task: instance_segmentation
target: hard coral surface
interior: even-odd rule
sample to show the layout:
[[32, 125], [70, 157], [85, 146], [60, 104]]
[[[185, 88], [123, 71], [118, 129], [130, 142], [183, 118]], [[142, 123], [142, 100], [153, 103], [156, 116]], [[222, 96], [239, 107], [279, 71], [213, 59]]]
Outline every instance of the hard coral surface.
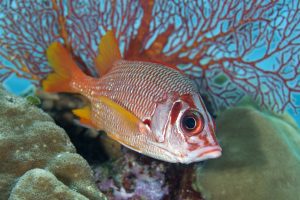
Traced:
[[75, 117], [71, 110], [75, 109], [80, 108], [88, 104], [87, 100], [81, 96], [74, 94], [58, 94], [46, 93], [42, 91], [38, 91], [38, 95], [41, 100], [41, 108], [46, 112], [54, 119], [55, 123], [66, 130], [69, 137], [72, 142], [76, 148], [77, 152], [87, 160], [89, 164], [100, 163], [107, 160], [107, 154], [111, 157], [117, 157], [121, 156], [120, 151], [120, 144], [116, 145], [112, 148], [108, 144], [112, 144], [106, 140], [103, 141], [105, 133], [98, 133], [96, 130], [85, 127], [76, 122], [80, 121]]
[[[97, 189], [92, 179], [91, 170], [87, 163], [82, 157], [75, 153], [75, 149], [64, 130], [55, 125], [52, 119], [41, 110], [29, 103], [24, 99], [13, 96], [9, 94], [0, 86], [0, 155], [1, 159], [0, 172], [0, 199], [15, 199], [19, 199], [21, 193], [21, 199], [59, 199], [55, 194], [53, 189], [66, 190], [61, 192], [67, 194], [81, 196], [79, 199], [106, 199]], [[40, 185], [43, 181], [44, 185]], [[40, 170], [35, 168], [41, 168]]]
[[[11, 194], [8, 200], [19, 200], [28, 199], [32, 200], [49, 199], [53, 200], [55, 199], [59, 200], [70, 199], [85, 200], [89, 199], [74, 190], [72, 190], [60, 181], [50, 172], [46, 170], [40, 169], [32, 169], [25, 173], [19, 180], [13, 189]], [[51, 193], [48, 192], [51, 191]]]
[[263, 112], [248, 106], [229, 109], [222, 114], [217, 120], [217, 134], [220, 139], [223, 150], [223, 154], [221, 158], [207, 162], [203, 168], [198, 168], [197, 180], [194, 185], [197, 190], [201, 190], [202, 193], [207, 200], [241, 199], [246, 200], [263, 200], [267, 199], [278, 200], [286, 199], [291, 200], [300, 200], [300, 194], [300, 131], [287, 115], [280, 116], [270, 113]]
[[85, 99], [77, 95], [69, 94], [51, 94], [40, 91], [38, 94], [41, 99], [41, 106], [43, 110], [50, 114], [57, 124], [66, 130], [72, 142], [76, 147], [78, 153], [82, 155], [93, 167], [95, 174], [95, 178], [99, 188], [109, 199], [124, 199], [132, 200], [145, 199], [149, 200], [153, 199], [157, 200], [161, 199], [166, 200], [180, 199], [189, 200], [201, 200], [201, 196], [199, 192], [194, 191], [191, 185], [194, 175], [194, 170], [193, 166], [179, 165], [170, 164], [165, 162], [158, 161], [121, 147], [119, 143], [107, 137], [104, 132], [94, 133], [92, 129], [87, 129], [75, 123], [76, 119], [73, 115], [71, 110], [85, 106]]

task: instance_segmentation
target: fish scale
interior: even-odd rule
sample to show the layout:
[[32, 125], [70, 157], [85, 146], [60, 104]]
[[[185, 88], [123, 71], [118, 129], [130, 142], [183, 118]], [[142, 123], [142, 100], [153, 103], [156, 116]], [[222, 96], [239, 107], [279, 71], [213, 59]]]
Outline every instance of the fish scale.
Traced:
[[[176, 92], [180, 95], [193, 93], [197, 93], [197, 90], [195, 86], [187, 77], [183, 76], [177, 70], [167, 68], [160, 64], [145, 62], [128, 61], [122, 60], [115, 63], [111, 70], [104, 76], [100, 78], [97, 84], [92, 89], [96, 96], [101, 95], [107, 96], [135, 114], [137, 117], [141, 118], [150, 117], [154, 111], [156, 103], [162, 101], [166, 93]], [[133, 90], [133, 94], [129, 92]], [[96, 98], [94, 96], [90, 98]]]
[[46, 91], [55, 92], [62, 92], [79, 93], [87, 97], [91, 102], [86, 106], [72, 111], [78, 117], [81, 124], [105, 131], [109, 137], [134, 150], [149, 156], [169, 162], [191, 163], [221, 156], [221, 149], [214, 135], [213, 121], [206, 109], [194, 83], [173, 67], [169, 67], [161, 63], [138, 61], [127, 61], [122, 59], [113, 31], [109, 31], [101, 40], [99, 47], [99, 53], [95, 59], [95, 66], [101, 75], [100, 78], [89, 77], [83, 73], [70, 53], [63, 45], [57, 42], [52, 43], [47, 50], [47, 56], [49, 63], [54, 69], [43, 82], [43, 87]]

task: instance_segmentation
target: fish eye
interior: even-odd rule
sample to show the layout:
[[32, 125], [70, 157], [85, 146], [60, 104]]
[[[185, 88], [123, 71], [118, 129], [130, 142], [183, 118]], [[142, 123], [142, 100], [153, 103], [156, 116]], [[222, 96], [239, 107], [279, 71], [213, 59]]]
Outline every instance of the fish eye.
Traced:
[[184, 126], [184, 128], [188, 130], [192, 130], [195, 129], [195, 128], [197, 124], [197, 122], [195, 118], [193, 117], [195, 116], [187, 116], [183, 118], [183, 122], [182, 122]]
[[183, 131], [188, 133], [189, 134], [196, 134], [202, 131], [204, 127], [204, 123], [203, 116], [197, 111], [193, 110], [189, 110], [184, 113], [182, 118], [181, 121], [181, 127]]

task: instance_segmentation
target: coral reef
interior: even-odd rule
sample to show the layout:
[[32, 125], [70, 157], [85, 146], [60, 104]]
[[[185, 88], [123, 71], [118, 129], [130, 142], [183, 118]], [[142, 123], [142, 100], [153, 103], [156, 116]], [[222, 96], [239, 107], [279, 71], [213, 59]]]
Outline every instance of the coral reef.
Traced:
[[20, 178], [13, 189], [9, 198], [9, 200], [22, 200], [26, 199], [30, 200], [51, 199], [55, 199], [60, 200], [69, 199], [88, 200], [88, 198], [73, 190], [72, 190], [60, 181], [50, 172], [46, 170], [40, 169], [33, 169], [28, 171], [22, 176]]
[[78, 119], [73, 115], [72, 110], [78, 108], [82, 107], [87, 104], [87, 100], [83, 97], [79, 95], [73, 94], [54, 94], [48, 93], [38, 90], [37, 95], [40, 99], [41, 103], [40, 107], [53, 118], [56, 124], [64, 129], [67, 133], [72, 143], [76, 148], [77, 152], [87, 160], [89, 164], [100, 163], [108, 159], [107, 153], [111, 159], [111, 157], [116, 157], [120, 156], [120, 144], [113, 146], [113, 147], [108, 145], [111, 144], [111, 140], [107, 139], [105, 133], [96, 131], [96, 130], [81, 126], [77, 123]]
[[41, 108], [45, 111], [50, 114], [57, 124], [65, 129], [71, 139], [72, 143], [76, 146], [77, 152], [85, 158], [93, 168], [95, 178], [99, 189], [111, 199], [128, 197], [127, 198], [133, 200], [139, 199], [143, 197], [155, 199], [159, 199], [163, 198], [164, 200], [173, 199], [200, 200], [201, 196], [199, 192], [194, 191], [191, 185], [194, 175], [194, 166], [189, 166], [171, 165], [168, 163], [158, 161], [121, 147], [120, 144], [106, 137], [104, 133], [96, 133], [92, 130], [79, 126], [73, 122], [77, 119], [72, 114], [71, 110], [83, 106], [85, 99], [77, 95], [69, 94], [51, 94], [38, 91], [38, 95], [41, 100]]
[[94, 60], [98, 52], [97, 47], [102, 37], [107, 30], [114, 29], [123, 54], [125, 58], [161, 61], [176, 66], [197, 81], [200, 91], [208, 96], [216, 110], [234, 105], [247, 95], [260, 102], [260, 106], [269, 107], [274, 111], [299, 110], [299, 102], [293, 100], [300, 92], [299, 76], [300, 34], [299, 35], [300, 5], [298, 0], [249, 0], [245, 1], [229, 0], [185, 1], [166, 0], [156, 1], [143, 1], [129, 0], [115, 1], [107, 0], [95, 1], [91, 0], [70, 2], [61, 0], [43, 1], [13, 0], [2, 0], [0, 4], [0, 44], [0, 67], [0, 81], [4, 81], [15, 75], [31, 80], [35, 84], [39, 84], [39, 80], [50, 72], [45, 53], [46, 48], [54, 41], [62, 42], [73, 55], [84, 71], [93, 76], [97, 76]]
[[243, 106], [229, 109], [221, 114], [217, 121], [217, 131], [220, 138], [223, 149], [223, 156], [219, 159], [209, 161], [202, 167], [198, 169], [197, 178], [194, 184], [195, 188], [201, 191], [206, 200], [221, 200], [225, 199], [262, 200], [268, 199], [277, 200], [287, 199], [292, 200], [296, 200], [300, 199], [300, 169], [300, 130], [290, 117], [286, 114], [281, 115], [260, 111], [252, 106]]
[[140, 200], [144, 199], [151, 200], [202, 200], [201, 194], [192, 188], [192, 180], [194, 180], [195, 172], [193, 165], [177, 165], [164, 162], [147, 157], [127, 149], [122, 149], [123, 156], [116, 160], [99, 164], [93, 166], [94, 175], [99, 189], [110, 199], [117, 199]]
[[[13, 96], [9, 94], [0, 86], [0, 155], [1, 159], [0, 172], [0, 199], [16, 199], [47, 199], [51, 198], [64, 199], [59, 197], [63, 194], [76, 196], [80, 199], [105, 199], [104, 195], [97, 189], [93, 180], [91, 169], [87, 163], [82, 157], [75, 153], [75, 149], [64, 130], [55, 125], [51, 117], [33, 105], [31, 101]], [[53, 189], [58, 189], [55, 193]]]
[[125, 150], [124, 156], [112, 162], [108, 162], [103, 164], [94, 166], [93, 170], [96, 181], [98, 186], [100, 190], [106, 194], [110, 199], [120, 200], [125, 199], [137, 199], [158, 200], [162, 199], [168, 195], [169, 191], [168, 186], [166, 182], [165, 176], [167, 167], [161, 162], [152, 160], [147, 164], [138, 159], [137, 154], [129, 150]]

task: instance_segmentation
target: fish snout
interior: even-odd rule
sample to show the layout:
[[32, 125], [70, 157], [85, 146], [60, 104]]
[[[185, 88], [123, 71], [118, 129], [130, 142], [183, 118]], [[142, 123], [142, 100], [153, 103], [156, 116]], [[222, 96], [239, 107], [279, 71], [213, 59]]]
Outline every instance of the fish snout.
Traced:
[[194, 162], [198, 162], [210, 159], [214, 159], [220, 157], [222, 154], [222, 149], [219, 145], [215, 145], [213, 146], [209, 146], [200, 148], [193, 151], [191, 151], [184, 155], [178, 156], [178, 161], [181, 163], [188, 164]]

